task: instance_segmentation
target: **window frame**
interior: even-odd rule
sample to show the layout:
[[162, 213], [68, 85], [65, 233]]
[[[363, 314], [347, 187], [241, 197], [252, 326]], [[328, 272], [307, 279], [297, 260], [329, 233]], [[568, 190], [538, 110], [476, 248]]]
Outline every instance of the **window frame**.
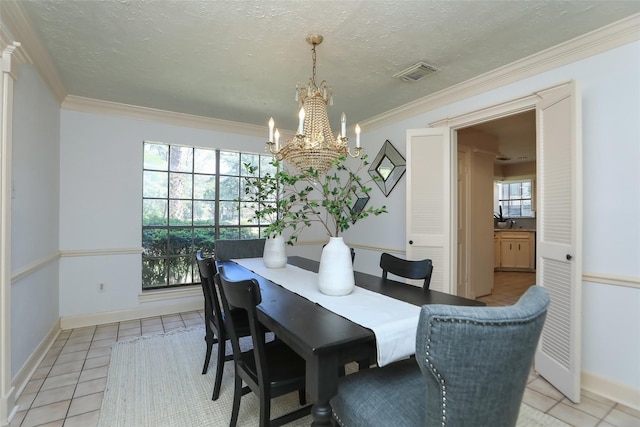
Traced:
[[[262, 238], [264, 229], [268, 224], [250, 220], [250, 212], [242, 211], [243, 176], [247, 176], [243, 163], [257, 161], [261, 173], [264, 165], [271, 161], [273, 155], [260, 153], [246, 152], [145, 140], [142, 145], [143, 154], [142, 173], [141, 240], [143, 249], [141, 263], [142, 269], [141, 292], [178, 288], [201, 284], [194, 253], [200, 249], [207, 253], [213, 253], [218, 238], [232, 238], [237, 230], [236, 238]], [[190, 150], [190, 170], [179, 170], [171, 163], [174, 150], [179, 151]], [[146, 156], [148, 146], [166, 147], [166, 159], [161, 159], [162, 165], [154, 167]], [[216, 164], [207, 171], [197, 170], [197, 150], [210, 151]], [[197, 220], [196, 206], [200, 202], [203, 209], [212, 202], [213, 213], [204, 219]], [[237, 188], [233, 189], [231, 194], [220, 191], [222, 178], [232, 180], [237, 178]], [[189, 212], [189, 218], [173, 217], [173, 206], [186, 204], [184, 210]], [[232, 223], [221, 221], [221, 202], [231, 210]], [[164, 206], [164, 213], [156, 218], [148, 216], [154, 200], [160, 207]], [[184, 187], [172, 187], [172, 180], [184, 178], [189, 196], [185, 198]], [[158, 195], [147, 189], [155, 184], [149, 177], [154, 175], [163, 182], [154, 189], [161, 190]], [[221, 159], [237, 156], [237, 164], [223, 165]], [[210, 186], [205, 190], [199, 191], [197, 186], [198, 176]], [[175, 238], [185, 246], [175, 247]], [[213, 198], [205, 193], [213, 191]], [[226, 167], [231, 167], [231, 172], [227, 173]], [[165, 174], [166, 178], [158, 174]]]
[[[536, 183], [535, 176], [531, 175], [526, 175], [524, 176], [516, 176], [503, 179], [498, 179], [494, 180], [494, 212], [498, 212], [501, 205], [503, 208], [503, 216], [508, 219], [521, 218], [535, 218], [536, 207], [535, 203], [536, 193]], [[531, 195], [527, 198], [511, 198], [505, 199], [501, 198], [500, 186], [504, 184], [510, 184], [523, 183], [528, 182], [531, 188]], [[530, 201], [531, 205], [531, 215], [513, 215], [509, 213], [510, 209], [505, 209], [503, 202], [513, 200]]]

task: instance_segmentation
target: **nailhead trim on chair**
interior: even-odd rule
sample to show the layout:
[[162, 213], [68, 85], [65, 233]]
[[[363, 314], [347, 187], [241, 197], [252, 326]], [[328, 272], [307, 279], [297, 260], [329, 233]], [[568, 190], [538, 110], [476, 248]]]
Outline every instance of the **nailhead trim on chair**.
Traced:
[[[446, 385], [444, 379], [433, 364], [429, 358], [430, 354], [430, 345], [431, 339], [427, 338], [427, 342], [425, 356], [425, 360], [428, 365], [433, 372], [435, 372], [437, 379], [439, 382], [441, 387], [442, 411], [441, 419], [442, 421], [442, 427], [446, 427]], [[441, 319], [437, 318], [431, 320], [429, 325], [429, 338], [432, 331], [433, 325], [433, 320], [442, 321], [447, 321], [447, 319]]]
[[[446, 385], [444, 379], [429, 359], [430, 353], [430, 345], [431, 339], [427, 337], [427, 342], [425, 358], [426, 362], [435, 374], [441, 386], [442, 404], [442, 427], [446, 427]], [[513, 325], [527, 323], [531, 320], [516, 321], [512, 322], [482, 322], [459, 319], [441, 318], [435, 317], [431, 319], [429, 326], [429, 337], [431, 334], [434, 321], [457, 323], [464, 323], [484, 326], [489, 325]]]

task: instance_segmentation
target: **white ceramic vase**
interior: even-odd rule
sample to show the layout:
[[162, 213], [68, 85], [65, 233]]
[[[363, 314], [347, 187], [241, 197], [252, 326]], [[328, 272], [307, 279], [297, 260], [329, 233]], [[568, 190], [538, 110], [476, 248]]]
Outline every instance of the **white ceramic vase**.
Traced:
[[324, 294], [334, 296], [342, 296], [351, 293], [355, 284], [350, 249], [344, 242], [342, 237], [331, 237], [329, 242], [323, 249], [321, 256], [318, 277], [319, 290]]
[[281, 235], [274, 237], [270, 237], [266, 239], [263, 255], [263, 261], [266, 267], [275, 269], [280, 268], [284, 268], [287, 263], [287, 257], [284, 239]]

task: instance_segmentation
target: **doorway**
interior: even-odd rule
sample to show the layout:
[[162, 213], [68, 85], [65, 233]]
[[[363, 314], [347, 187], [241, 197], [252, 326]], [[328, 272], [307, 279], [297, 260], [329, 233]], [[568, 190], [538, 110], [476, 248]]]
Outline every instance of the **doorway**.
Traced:
[[[528, 288], [523, 283], [535, 284], [535, 269], [523, 270], [512, 268], [505, 262], [505, 268], [501, 268], [500, 249], [502, 230], [497, 229], [494, 214], [497, 210], [495, 181], [529, 180], [535, 189], [536, 175], [536, 120], [535, 111], [533, 109], [455, 130], [458, 150], [458, 295], [482, 300], [491, 304], [495, 302], [508, 302], [521, 295]], [[509, 202], [510, 209], [505, 205], [505, 215], [510, 219], [507, 230], [511, 236], [514, 232], [529, 232], [523, 236], [531, 236], [533, 252], [530, 259], [535, 259], [535, 232], [536, 228], [534, 190], [528, 195], [531, 211], [517, 208], [523, 205], [522, 201]]]
[[[535, 239], [536, 283], [547, 289], [552, 301], [536, 355], [536, 370], [574, 402], [580, 401], [581, 333], [582, 217], [580, 208], [582, 204], [582, 169], [581, 99], [578, 85], [572, 81], [532, 93], [523, 97], [456, 116], [429, 123], [430, 129], [412, 129], [407, 131], [407, 157], [411, 159], [407, 167], [407, 241], [415, 243], [407, 245], [407, 254], [411, 257], [418, 249], [423, 253], [436, 253], [443, 267], [443, 280], [437, 283], [439, 288], [452, 293], [456, 292], [457, 278], [456, 222], [452, 221], [457, 216], [450, 213], [457, 211], [456, 167], [457, 130], [535, 109], [536, 113], [536, 235]], [[424, 206], [431, 208], [432, 217], [438, 220], [431, 228], [424, 228]], [[425, 164], [433, 168], [427, 181], [423, 181]], [[418, 182], [422, 183], [419, 191], [412, 184]]]

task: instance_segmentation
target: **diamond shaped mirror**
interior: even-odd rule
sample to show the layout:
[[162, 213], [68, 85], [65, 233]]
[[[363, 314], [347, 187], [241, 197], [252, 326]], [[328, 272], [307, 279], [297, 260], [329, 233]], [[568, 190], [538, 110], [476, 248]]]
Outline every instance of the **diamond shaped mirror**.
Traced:
[[390, 142], [386, 140], [376, 157], [369, 167], [368, 171], [386, 197], [391, 192], [406, 170], [406, 161]]
[[[364, 189], [364, 188], [359, 182], [355, 181], [353, 186], [349, 193], [349, 199], [345, 205], [344, 209], [347, 214], [351, 216], [357, 215], [363, 210], [365, 206], [368, 202], [370, 198], [368, 194]], [[352, 218], [352, 223], [355, 224], [356, 220]]]

